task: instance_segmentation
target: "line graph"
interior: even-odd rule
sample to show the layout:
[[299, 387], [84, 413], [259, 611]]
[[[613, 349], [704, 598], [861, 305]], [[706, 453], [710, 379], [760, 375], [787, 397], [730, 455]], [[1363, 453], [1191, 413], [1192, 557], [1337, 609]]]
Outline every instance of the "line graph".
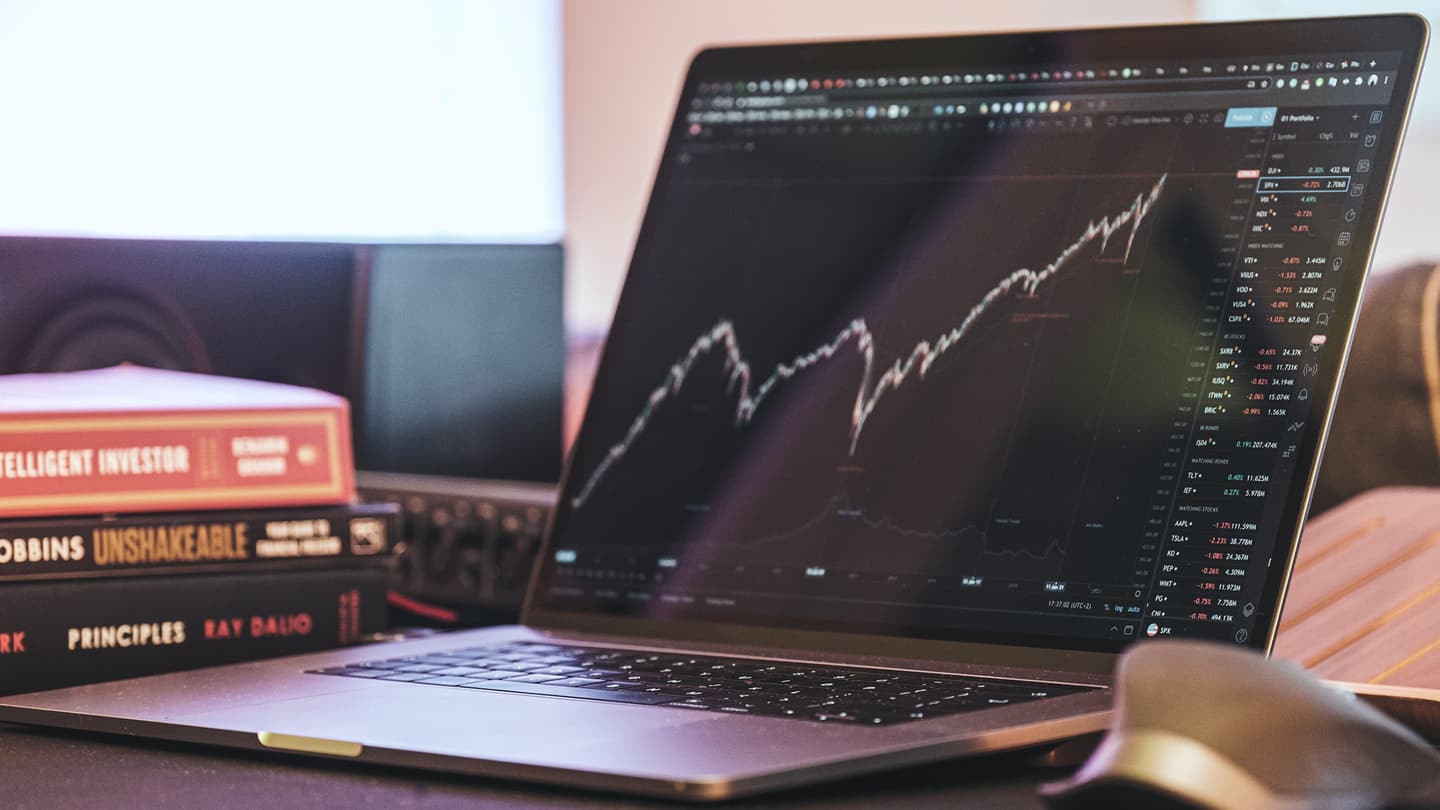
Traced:
[[862, 357], [863, 367], [850, 413], [849, 454], [854, 454], [870, 417], [887, 394], [899, 389], [913, 375], [922, 381], [935, 363], [965, 338], [985, 313], [1013, 291], [1034, 296], [1043, 285], [1060, 273], [1076, 254], [1098, 241], [1100, 253], [1104, 253], [1115, 235], [1128, 227], [1121, 263], [1128, 262], [1139, 227], [1162, 195], [1168, 175], [1161, 174], [1148, 191], [1139, 193], [1122, 211], [1090, 221], [1083, 232], [1040, 269], [1018, 268], [1002, 278], [971, 306], [961, 321], [932, 340], [919, 340], [909, 351], [898, 356], [877, 375], [876, 338], [863, 317], [853, 319], [828, 342], [778, 365], [756, 385], [757, 376], [742, 349], [735, 325], [726, 317], [697, 337], [683, 357], [670, 366], [662, 383], [652, 390], [622, 438], [610, 446], [570, 502], [577, 510], [587, 502], [612, 468], [621, 461], [643, 434], [657, 411], [683, 388], [697, 362], [719, 348], [724, 353], [728, 392], [736, 396], [734, 423], [737, 428], [748, 424], [778, 385], [835, 356], [850, 345]]

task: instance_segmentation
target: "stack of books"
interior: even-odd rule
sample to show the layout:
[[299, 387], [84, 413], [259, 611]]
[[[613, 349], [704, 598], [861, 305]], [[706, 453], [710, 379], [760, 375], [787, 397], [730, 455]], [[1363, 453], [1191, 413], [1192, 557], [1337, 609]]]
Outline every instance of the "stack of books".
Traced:
[[0, 376], [0, 695], [337, 647], [385, 628], [386, 558], [398, 525], [395, 505], [356, 503], [348, 405], [343, 398], [315, 390], [248, 380], [124, 366], [83, 372]]

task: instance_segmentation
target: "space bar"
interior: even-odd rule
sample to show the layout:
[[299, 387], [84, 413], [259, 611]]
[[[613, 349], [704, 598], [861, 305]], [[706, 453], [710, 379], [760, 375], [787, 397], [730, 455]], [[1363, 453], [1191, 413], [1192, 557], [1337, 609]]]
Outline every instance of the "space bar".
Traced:
[[464, 688], [577, 698], [605, 701], [647, 704], [659, 704], [673, 702], [679, 699], [677, 696], [651, 693], [588, 689], [572, 687], [552, 686], [546, 684], [520, 683], [496, 680], [488, 680], [464, 684]]

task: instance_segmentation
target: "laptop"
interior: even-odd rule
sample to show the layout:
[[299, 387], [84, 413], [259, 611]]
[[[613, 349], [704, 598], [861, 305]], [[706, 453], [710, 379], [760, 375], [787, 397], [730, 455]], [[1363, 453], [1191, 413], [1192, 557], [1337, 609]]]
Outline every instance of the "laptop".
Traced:
[[1391, 16], [717, 48], [698, 53], [689, 68], [586, 414], [518, 625], [4, 698], [0, 720], [691, 799], [719, 799], [961, 755], [1043, 745], [1103, 729], [1111, 706], [1110, 671], [1124, 648], [1156, 638], [1197, 639], [1270, 650], [1427, 35], [1421, 17]]

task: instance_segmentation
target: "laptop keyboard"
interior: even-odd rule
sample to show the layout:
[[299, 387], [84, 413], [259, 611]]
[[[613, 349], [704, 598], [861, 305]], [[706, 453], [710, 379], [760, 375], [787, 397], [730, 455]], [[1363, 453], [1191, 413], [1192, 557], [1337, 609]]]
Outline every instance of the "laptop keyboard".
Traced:
[[921, 720], [1087, 691], [1087, 687], [873, 669], [822, 666], [744, 659], [519, 642], [392, 658], [310, 671], [317, 674], [405, 682], [437, 686], [666, 706], [672, 708], [879, 726]]

